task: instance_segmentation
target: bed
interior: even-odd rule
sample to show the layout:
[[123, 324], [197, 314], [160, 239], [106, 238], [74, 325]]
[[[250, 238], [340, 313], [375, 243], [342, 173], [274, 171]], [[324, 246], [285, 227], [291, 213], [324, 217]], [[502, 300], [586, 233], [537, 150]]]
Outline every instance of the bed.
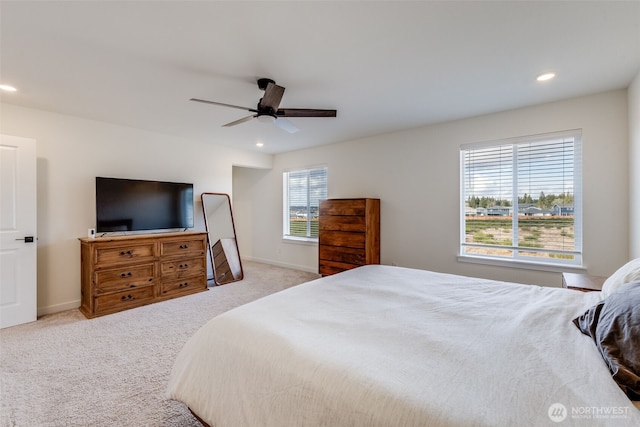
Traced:
[[593, 340], [578, 329], [572, 320], [603, 300], [602, 293], [516, 284], [391, 266], [369, 265], [309, 282], [263, 298], [224, 313], [209, 321], [188, 341], [174, 363], [166, 396], [185, 403], [202, 422], [212, 426], [490, 426], [591, 425], [640, 426], [640, 409], [616, 383]]

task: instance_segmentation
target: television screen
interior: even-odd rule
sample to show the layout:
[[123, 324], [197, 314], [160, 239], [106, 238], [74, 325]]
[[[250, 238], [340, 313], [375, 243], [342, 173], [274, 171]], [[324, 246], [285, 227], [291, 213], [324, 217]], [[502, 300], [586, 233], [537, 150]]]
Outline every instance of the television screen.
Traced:
[[172, 229], [193, 227], [194, 222], [193, 205], [193, 184], [127, 179], [96, 177], [96, 200], [97, 232], [135, 231]]

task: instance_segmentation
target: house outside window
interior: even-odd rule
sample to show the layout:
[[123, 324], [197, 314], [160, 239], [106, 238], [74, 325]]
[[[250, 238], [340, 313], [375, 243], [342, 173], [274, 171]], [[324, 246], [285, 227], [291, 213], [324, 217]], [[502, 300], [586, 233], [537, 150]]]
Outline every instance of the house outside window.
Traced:
[[535, 264], [553, 264], [569, 266], [582, 266], [582, 163], [581, 130], [574, 130], [505, 140], [461, 145], [460, 153], [461, 163], [460, 257], [478, 262], [496, 260], [521, 262]]
[[327, 198], [327, 167], [322, 167], [287, 171], [283, 173], [283, 199], [284, 203], [283, 212], [283, 239], [316, 242], [318, 237], [318, 218], [319, 202]]

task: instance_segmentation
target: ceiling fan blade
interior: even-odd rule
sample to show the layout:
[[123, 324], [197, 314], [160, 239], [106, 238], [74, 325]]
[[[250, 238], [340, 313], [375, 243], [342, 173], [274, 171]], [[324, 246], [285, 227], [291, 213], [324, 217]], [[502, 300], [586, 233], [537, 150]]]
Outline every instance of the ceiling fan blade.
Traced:
[[299, 131], [299, 129], [290, 121], [284, 118], [277, 118], [275, 121], [276, 126], [277, 126], [286, 131], [289, 133], [295, 133]]
[[265, 94], [259, 103], [259, 108], [270, 108], [274, 111], [277, 111], [285, 90], [285, 88], [277, 85], [273, 83], [269, 82], [265, 90]]
[[217, 102], [199, 99], [195, 98], [191, 98], [190, 101], [192, 101], [204, 103], [221, 106], [239, 109], [243, 110], [257, 113], [258, 111], [254, 109], [245, 107], [228, 104]]
[[279, 117], [336, 117], [337, 113], [337, 110], [319, 109], [294, 109], [286, 108], [277, 110], [276, 115]]
[[251, 115], [226, 124], [222, 126], [224, 127], [228, 127], [237, 125], [248, 121], [258, 116], [252, 115]]

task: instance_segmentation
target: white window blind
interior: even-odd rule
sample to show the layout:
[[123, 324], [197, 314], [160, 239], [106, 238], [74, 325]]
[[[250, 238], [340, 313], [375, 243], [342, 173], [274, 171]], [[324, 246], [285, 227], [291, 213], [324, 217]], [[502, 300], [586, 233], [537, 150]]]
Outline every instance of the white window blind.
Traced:
[[475, 257], [489, 257], [522, 261], [576, 265], [582, 265], [581, 154], [581, 131], [568, 131], [487, 143], [463, 145], [461, 151], [461, 255]]
[[327, 167], [316, 168], [284, 172], [283, 177], [284, 206], [283, 225], [283, 234], [284, 238], [318, 239], [318, 214], [319, 202], [327, 198]]

